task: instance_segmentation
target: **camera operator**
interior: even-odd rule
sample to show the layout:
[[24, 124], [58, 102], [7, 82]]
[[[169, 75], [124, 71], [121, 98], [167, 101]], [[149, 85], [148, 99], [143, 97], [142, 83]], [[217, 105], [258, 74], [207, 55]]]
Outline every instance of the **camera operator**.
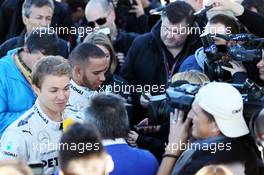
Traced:
[[[249, 137], [248, 136], [249, 130], [243, 117], [243, 100], [238, 90], [226, 83], [212, 82], [201, 88], [196, 95], [191, 109], [188, 114], [187, 118], [184, 122], [184, 112], [175, 108], [174, 114], [171, 114], [170, 130], [169, 139], [169, 143], [167, 147], [159, 170], [157, 175], [164, 175], [171, 174], [173, 169], [173, 175], [183, 175], [195, 174], [200, 169], [206, 165], [211, 164], [224, 164], [234, 172], [234, 174], [258, 174], [257, 157], [255, 151], [249, 141]], [[198, 140], [192, 143], [186, 143], [188, 137], [187, 134], [192, 121], [192, 136]], [[187, 148], [181, 155], [181, 151]], [[185, 142], [185, 148], [183, 145]]]
[[[231, 61], [230, 64], [232, 64], [232, 68], [230, 67], [225, 66], [221, 66], [221, 68], [225, 70], [230, 72], [233, 77], [233, 82], [236, 83], [244, 83], [245, 81], [249, 76], [250, 75], [245, 73], [246, 71], [243, 65], [237, 62], [235, 62]], [[264, 82], [264, 49], [262, 49], [262, 59], [261, 59], [257, 62], [256, 66], [259, 70], [258, 71], [258, 77], [255, 77], [257, 78], [253, 80], [255, 81], [262, 86], [263, 86]], [[253, 76], [252, 78], [254, 78]]]
[[[165, 120], [170, 116], [163, 116], [167, 114], [162, 114], [162, 116], [152, 116], [149, 113], [149, 118], [146, 118], [139, 123], [136, 127], [136, 131], [131, 131], [129, 132], [127, 141], [132, 145], [136, 145], [142, 149], [146, 149], [153, 153], [160, 162], [162, 158], [162, 154], [164, 153], [165, 146], [164, 143], [168, 143], [167, 137], [169, 133], [169, 120]], [[202, 84], [208, 82], [209, 82], [209, 78], [204, 74], [200, 72], [194, 70], [186, 72], [178, 73], [176, 73], [172, 78], [172, 84], [180, 84], [184, 82], [188, 82], [194, 84]], [[157, 118], [166, 118], [161, 124], [159, 123], [155, 123], [156, 121], [163, 120]], [[159, 110], [159, 109], [154, 108], [154, 110], [160, 111]], [[149, 105], [153, 105], [151, 101]], [[165, 111], [167, 110], [162, 110]]]
[[[239, 24], [232, 18], [228, 16], [222, 14], [218, 14], [211, 18], [206, 26], [205, 31], [205, 33], [211, 33], [213, 37], [217, 34], [223, 34], [221, 35], [232, 34], [236, 34], [240, 33], [240, 31]], [[227, 46], [229, 42], [224, 40], [224, 39], [218, 37], [214, 37], [214, 43], [216, 46], [219, 53], [220, 54], [222, 54], [220, 60], [225, 64], [229, 63], [230, 65], [229, 66], [233, 68], [236, 71], [230, 71], [232, 75], [233, 74], [238, 73], [235, 75], [233, 75], [233, 81], [237, 83], [241, 83], [244, 82], [246, 75], [240, 72], [246, 72], [246, 71], [243, 65], [233, 60], [232, 61], [228, 61], [232, 59], [227, 55]], [[205, 69], [205, 64], [206, 64], [211, 61], [212, 58], [209, 58], [205, 52], [205, 48], [203, 47], [197, 50], [194, 55], [192, 55], [186, 59], [180, 67], [180, 72], [182, 72], [190, 70], [197, 70], [207, 73], [205, 74], [209, 74]], [[219, 77], [213, 76], [214, 79], [228, 79], [225, 77]], [[221, 67], [224, 69], [229, 71], [228, 67]]]
[[215, 7], [210, 10], [231, 10], [240, 22], [247, 27], [248, 30], [254, 34], [260, 37], [264, 37], [264, 27], [263, 20], [264, 22], [264, 17], [245, 8], [240, 4], [231, 0], [206, 0], [208, 1], [204, 1], [204, 5], [206, 6], [210, 5], [214, 3], [216, 4], [216, 7]]

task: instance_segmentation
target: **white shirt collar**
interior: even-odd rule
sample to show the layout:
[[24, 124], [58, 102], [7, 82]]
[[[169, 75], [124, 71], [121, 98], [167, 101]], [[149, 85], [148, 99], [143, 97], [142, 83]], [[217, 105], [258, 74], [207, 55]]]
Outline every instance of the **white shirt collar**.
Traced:
[[104, 146], [106, 146], [120, 144], [127, 144], [125, 140], [126, 139], [120, 138], [118, 138], [114, 140], [110, 139], [108, 139], [102, 140], [103, 147]]
[[38, 119], [45, 123], [47, 126], [53, 129], [57, 130], [61, 129], [63, 122], [64, 115], [62, 115], [62, 121], [60, 122], [53, 121], [44, 113], [39, 104], [39, 100], [37, 99], [34, 106], [33, 107], [34, 112], [40, 117]]
[[90, 95], [92, 93], [97, 93], [97, 91], [93, 90], [90, 89], [90, 88], [78, 85], [75, 81], [71, 79], [70, 82], [71, 86], [70, 84], [70, 87], [74, 92], [75, 90], [78, 94], [83, 95], [87, 95], [85, 94]]

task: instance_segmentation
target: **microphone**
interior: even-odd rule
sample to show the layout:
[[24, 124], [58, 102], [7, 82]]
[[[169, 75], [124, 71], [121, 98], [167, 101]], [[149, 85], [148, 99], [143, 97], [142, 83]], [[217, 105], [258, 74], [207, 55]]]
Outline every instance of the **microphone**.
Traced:
[[60, 130], [63, 130], [64, 132], [68, 130], [69, 127], [75, 123], [75, 122], [72, 118], [68, 118], [64, 120], [60, 128]]

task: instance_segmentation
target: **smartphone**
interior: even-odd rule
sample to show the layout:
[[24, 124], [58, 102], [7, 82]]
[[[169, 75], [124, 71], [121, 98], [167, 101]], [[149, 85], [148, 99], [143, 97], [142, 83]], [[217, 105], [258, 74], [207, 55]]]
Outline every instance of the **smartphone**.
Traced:
[[143, 132], [145, 127], [143, 126], [134, 125], [135, 130], [139, 132]]
[[111, 34], [110, 28], [106, 27], [104, 28], [102, 28], [97, 31], [98, 33], [102, 33], [106, 35], [110, 35], [110, 32]]
[[34, 175], [43, 175], [43, 164], [40, 162], [36, 162], [38, 163], [30, 163], [28, 164], [32, 171]]

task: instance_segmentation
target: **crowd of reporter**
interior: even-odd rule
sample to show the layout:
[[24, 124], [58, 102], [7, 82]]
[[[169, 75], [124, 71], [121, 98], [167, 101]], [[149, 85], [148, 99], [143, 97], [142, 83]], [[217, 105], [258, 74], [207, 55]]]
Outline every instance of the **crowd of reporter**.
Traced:
[[2, 0], [0, 4], [0, 175], [36, 175], [40, 174], [73, 175], [104, 175], [108, 174], [121, 175], [223, 175], [259, 175], [264, 174], [263, 148], [264, 144], [264, 104], [263, 100], [264, 70], [264, 0], [180, 0], [172, 1], [146, 0], [66, 0], [62, 1], [44, 0]]

